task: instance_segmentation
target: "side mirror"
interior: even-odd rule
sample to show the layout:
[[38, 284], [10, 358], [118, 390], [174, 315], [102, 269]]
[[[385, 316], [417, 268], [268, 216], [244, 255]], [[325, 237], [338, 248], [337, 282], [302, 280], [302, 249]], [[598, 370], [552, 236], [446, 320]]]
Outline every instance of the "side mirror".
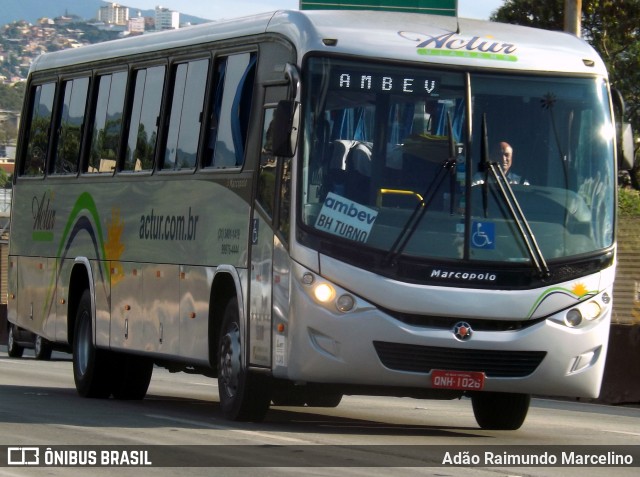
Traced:
[[634, 142], [631, 124], [625, 122], [620, 124], [620, 136], [618, 139], [618, 166], [620, 170], [631, 170], [634, 166]]
[[274, 113], [272, 125], [272, 140], [273, 154], [278, 157], [293, 157], [296, 151], [298, 139], [299, 125], [299, 103], [291, 100], [281, 100], [278, 104]]
[[620, 91], [616, 89], [612, 89], [612, 98], [614, 107], [616, 131], [617, 148], [618, 158], [618, 168], [621, 170], [631, 170], [634, 166], [634, 141], [632, 128], [630, 123], [624, 122], [625, 106], [624, 100]]

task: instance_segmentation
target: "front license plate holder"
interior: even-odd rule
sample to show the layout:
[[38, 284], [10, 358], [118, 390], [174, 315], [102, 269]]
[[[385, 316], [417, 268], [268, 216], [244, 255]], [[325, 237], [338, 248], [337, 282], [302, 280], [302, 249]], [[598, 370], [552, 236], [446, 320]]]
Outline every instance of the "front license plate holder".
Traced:
[[445, 370], [432, 370], [431, 377], [431, 384], [433, 388], [442, 389], [478, 391], [482, 390], [484, 386], [485, 376], [484, 372], [461, 371]]

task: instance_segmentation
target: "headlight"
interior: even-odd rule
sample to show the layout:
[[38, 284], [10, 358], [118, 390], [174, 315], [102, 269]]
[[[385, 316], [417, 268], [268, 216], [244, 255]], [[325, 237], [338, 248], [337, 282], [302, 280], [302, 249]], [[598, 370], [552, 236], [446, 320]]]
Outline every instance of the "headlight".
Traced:
[[603, 316], [604, 308], [597, 300], [590, 300], [590, 301], [582, 303], [574, 307], [567, 310], [564, 315], [563, 322], [567, 327], [574, 328], [584, 324], [598, 319]]
[[565, 316], [564, 323], [569, 327], [575, 327], [579, 325], [582, 321], [582, 314], [578, 308], [575, 308], [568, 310]]
[[338, 298], [336, 302], [336, 306], [338, 310], [344, 313], [351, 311], [355, 306], [355, 299], [351, 295], [347, 294], [343, 294]]
[[300, 283], [304, 285], [310, 295], [319, 303], [323, 305], [328, 309], [345, 313], [351, 312], [357, 308], [357, 301], [354, 296], [338, 288], [326, 281], [310, 272], [304, 272], [300, 277]]
[[333, 299], [335, 295], [335, 291], [329, 284], [325, 283], [319, 283], [313, 290], [315, 298], [322, 303], [326, 303]]
[[582, 306], [582, 313], [585, 320], [591, 321], [599, 317], [602, 312], [602, 309], [599, 304], [595, 301], [590, 301]]

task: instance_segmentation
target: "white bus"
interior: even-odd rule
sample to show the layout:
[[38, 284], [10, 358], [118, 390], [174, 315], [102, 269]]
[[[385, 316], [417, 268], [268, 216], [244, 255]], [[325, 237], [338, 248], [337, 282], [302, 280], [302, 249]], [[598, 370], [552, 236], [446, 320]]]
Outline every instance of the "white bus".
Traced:
[[154, 365], [217, 376], [222, 414], [233, 420], [262, 420], [270, 405], [337, 406], [343, 395], [366, 394], [442, 399], [470, 397], [477, 423], [485, 429], [519, 429], [527, 414], [531, 394], [598, 397], [607, 349], [615, 265], [616, 148], [612, 104], [605, 66], [591, 47], [571, 35], [493, 23], [427, 15], [344, 11], [278, 12], [116, 41], [43, 55], [31, 66], [19, 142], [11, 223], [8, 316], [12, 333], [32, 333], [72, 351], [76, 390], [84, 397], [140, 399], [145, 396]]

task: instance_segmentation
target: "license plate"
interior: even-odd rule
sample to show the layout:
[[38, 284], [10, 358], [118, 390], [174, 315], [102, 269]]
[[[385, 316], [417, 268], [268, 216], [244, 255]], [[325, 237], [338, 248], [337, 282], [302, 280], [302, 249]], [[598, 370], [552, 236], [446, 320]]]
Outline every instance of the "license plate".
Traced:
[[433, 388], [449, 389], [456, 390], [482, 390], [484, 384], [485, 374], [481, 372], [452, 371], [448, 370], [433, 370], [431, 374], [431, 383]]

